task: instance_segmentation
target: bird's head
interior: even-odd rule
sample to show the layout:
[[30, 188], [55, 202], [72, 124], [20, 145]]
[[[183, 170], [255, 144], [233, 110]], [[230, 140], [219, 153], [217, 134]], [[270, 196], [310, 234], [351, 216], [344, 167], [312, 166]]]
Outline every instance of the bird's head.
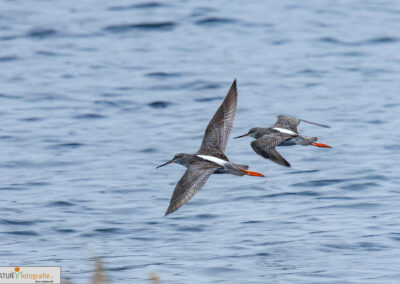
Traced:
[[257, 127], [253, 128], [251, 128], [246, 134], [235, 137], [234, 139], [240, 138], [248, 136], [252, 137], [256, 139], [257, 139], [263, 135], [264, 133], [263, 128]]
[[170, 161], [169, 161], [157, 167], [158, 168], [165, 166], [172, 163], [177, 163], [182, 165], [185, 164], [186, 160], [185, 158], [187, 154], [181, 153], [176, 154]]

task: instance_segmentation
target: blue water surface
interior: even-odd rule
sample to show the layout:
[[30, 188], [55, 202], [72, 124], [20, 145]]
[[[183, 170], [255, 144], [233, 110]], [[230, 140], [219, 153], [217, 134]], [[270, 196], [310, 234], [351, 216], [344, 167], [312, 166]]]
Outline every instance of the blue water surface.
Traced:
[[[400, 7], [398, 1], [135, 1], [129, 0], [107, 1], [12, 1], [0, 0], [0, 265], [36, 266], [61, 265], [63, 274], [78, 283], [88, 283], [93, 271], [93, 255], [101, 258], [112, 283], [148, 283], [149, 273], [155, 272], [165, 283], [400, 283], [400, 139]], [[293, 167], [285, 168], [257, 156], [250, 147], [250, 138], [230, 140], [226, 153], [232, 161], [250, 164], [252, 169], [266, 174], [266, 179], [223, 175], [211, 176], [204, 188], [175, 214], [163, 217], [174, 187], [185, 169], [178, 165], [154, 169], [178, 152], [194, 153], [200, 145], [204, 130], [235, 77], [238, 81], [239, 101], [232, 137], [244, 134], [251, 127], [272, 125], [277, 114], [287, 114], [330, 125], [329, 129], [303, 124], [299, 128], [305, 135], [318, 136], [321, 142], [332, 145], [333, 149], [310, 147], [283, 147], [278, 149]]]

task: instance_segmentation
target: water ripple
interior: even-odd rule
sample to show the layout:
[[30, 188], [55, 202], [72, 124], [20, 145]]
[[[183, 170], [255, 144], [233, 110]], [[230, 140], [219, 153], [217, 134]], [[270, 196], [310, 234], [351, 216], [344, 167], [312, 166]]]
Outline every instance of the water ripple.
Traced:
[[347, 181], [346, 179], [322, 179], [320, 180], [315, 180], [297, 183], [292, 184], [292, 186], [301, 187], [321, 187], [325, 186], [339, 183]]
[[17, 56], [11, 55], [7, 55], [9, 56], [0, 56], [0, 63], [5, 62], [15, 61], [19, 59]]
[[134, 30], [152, 31], [150, 30], [158, 31], [169, 31], [176, 27], [176, 23], [174, 22], [149, 22], [147, 23], [127, 24], [123, 24], [111, 25], [104, 28], [105, 31], [116, 33], [128, 32]]
[[66, 201], [56, 201], [49, 203], [48, 206], [53, 207], [70, 207], [75, 205], [76, 204]]
[[108, 10], [115, 11], [122, 11], [134, 9], [150, 9], [154, 8], [165, 7], [166, 5], [162, 3], [149, 1], [150, 2], [146, 2], [129, 5], [123, 6], [113, 6], [108, 8]]
[[373, 182], [366, 182], [362, 183], [355, 183], [348, 185], [341, 186], [342, 189], [351, 190], [363, 190], [369, 188], [375, 188], [379, 186], [377, 183]]
[[118, 233], [116, 232], [120, 233], [122, 231], [118, 228], [99, 228], [94, 230], [95, 233], [100, 233], [105, 234]]
[[34, 122], [43, 120], [43, 118], [37, 117], [26, 117], [28, 118], [24, 118], [20, 119], [21, 121], [28, 122]]
[[318, 196], [322, 194], [317, 192], [311, 191], [302, 191], [300, 192], [286, 192], [271, 194], [261, 196], [264, 198], [272, 198], [284, 196]]
[[146, 76], [150, 77], [161, 78], [175, 77], [179, 77], [183, 75], [181, 73], [167, 72], [151, 72], [146, 74]]
[[0, 223], [4, 225], [11, 225], [24, 226], [28, 226], [33, 225], [37, 223], [37, 221], [19, 220], [1, 219], [0, 218]]
[[5, 233], [13, 235], [26, 236], [38, 236], [38, 233], [34, 232], [36, 231], [28, 230], [22, 230], [20, 231], [9, 231], [5, 232]]
[[318, 39], [318, 41], [331, 44], [347, 46], [356, 46], [371, 45], [388, 44], [395, 43], [399, 41], [399, 39], [394, 37], [381, 37], [373, 38], [365, 40], [351, 42], [347, 41], [343, 41], [333, 37], [323, 37]]
[[84, 119], [88, 120], [97, 119], [102, 119], [106, 117], [103, 115], [98, 114], [94, 113], [88, 113], [86, 114], [82, 114], [74, 116], [75, 119]]
[[150, 103], [147, 105], [153, 108], [159, 109], [162, 108], [166, 108], [173, 104], [171, 102], [161, 101], [157, 101]]
[[381, 205], [376, 203], [370, 202], [359, 202], [361, 203], [342, 204], [337, 204], [326, 206], [316, 208], [318, 209], [368, 209], [375, 208], [381, 206]]
[[63, 234], [73, 233], [77, 232], [76, 230], [72, 229], [71, 229], [58, 228], [54, 230], [56, 231]]
[[52, 146], [52, 148], [69, 148], [73, 149], [76, 148], [83, 146], [84, 146], [84, 144], [76, 142], [70, 142], [68, 143], [63, 143]]
[[56, 30], [47, 28], [36, 28], [34, 29], [33, 29], [26, 34], [29, 37], [33, 38], [42, 39], [50, 37], [57, 35], [58, 32]]
[[212, 17], [207, 17], [196, 21], [195, 24], [200, 25], [210, 26], [214, 26], [224, 24], [231, 24], [236, 23], [239, 21], [231, 18]]
[[223, 99], [223, 97], [218, 96], [216, 97], [200, 98], [195, 98], [194, 100], [198, 102], [208, 102], [212, 101], [219, 100]]

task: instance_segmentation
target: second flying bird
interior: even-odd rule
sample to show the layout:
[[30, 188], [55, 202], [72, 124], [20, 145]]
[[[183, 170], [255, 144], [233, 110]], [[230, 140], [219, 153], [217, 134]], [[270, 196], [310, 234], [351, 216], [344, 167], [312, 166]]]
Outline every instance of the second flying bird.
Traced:
[[283, 115], [278, 115], [276, 123], [271, 127], [262, 128], [260, 127], [251, 128], [248, 133], [234, 138], [234, 139], [249, 136], [257, 139], [251, 142], [251, 147], [255, 152], [263, 157], [283, 166], [290, 167], [289, 162], [284, 158], [280, 154], [275, 148], [278, 146], [285, 146], [300, 145], [305, 146], [310, 145], [320, 147], [331, 148], [331, 146], [321, 143], [317, 143], [318, 137], [308, 137], [300, 134], [297, 129], [298, 124], [302, 121], [304, 122], [322, 127], [329, 128], [329, 126], [305, 120]]

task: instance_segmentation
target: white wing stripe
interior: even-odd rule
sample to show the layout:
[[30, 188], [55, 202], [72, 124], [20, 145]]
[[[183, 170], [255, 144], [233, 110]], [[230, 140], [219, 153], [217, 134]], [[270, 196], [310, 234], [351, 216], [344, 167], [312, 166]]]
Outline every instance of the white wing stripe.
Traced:
[[272, 128], [282, 133], [288, 134], [291, 135], [296, 135], [296, 136], [298, 135], [294, 132], [290, 130], [282, 128], [276, 127]]
[[213, 162], [221, 166], [224, 166], [227, 162], [228, 164], [228, 162], [219, 158], [207, 155], [196, 155], [196, 156], [201, 158], [205, 160]]

